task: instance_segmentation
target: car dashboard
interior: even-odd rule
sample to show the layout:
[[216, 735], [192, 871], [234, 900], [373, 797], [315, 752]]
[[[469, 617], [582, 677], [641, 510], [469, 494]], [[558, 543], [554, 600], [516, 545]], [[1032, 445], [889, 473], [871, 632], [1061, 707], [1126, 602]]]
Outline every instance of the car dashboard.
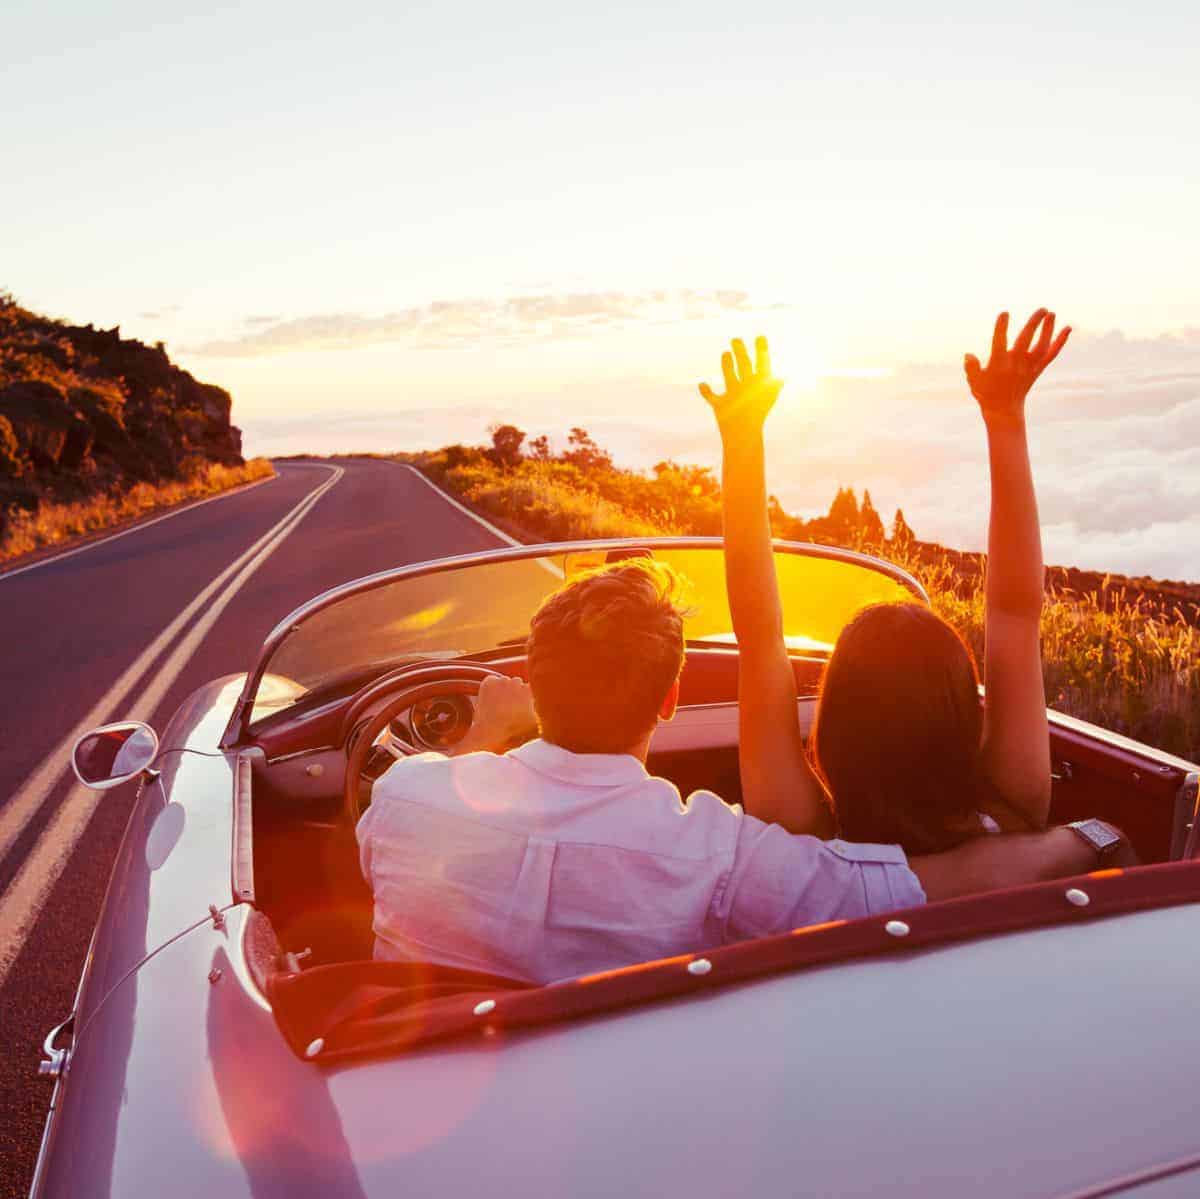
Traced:
[[[660, 724], [650, 746], [649, 769], [675, 782], [683, 794], [705, 787], [736, 803], [741, 797], [737, 765], [738, 725], [736, 649], [694, 648], [689, 651], [681, 680], [680, 706], [673, 721]], [[346, 769], [346, 725], [353, 707], [353, 695], [335, 695], [268, 719], [255, 732], [254, 773], [260, 789], [273, 797], [269, 805], [286, 807], [290, 818], [325, 823], [335, 818]], [[369, 781], [379, 777], [400, 755], [432, 751], [450, 753], [469, 731], [476, 711], [472, 696], [447, 695], [424, 699], [395, 715], [369, 754], [364, 773]], [[813, 657], [794, 657], [801, 725], [806, 733], [811, 723], [822, 659]], [[517, 677], [525, 676], [525, 658], [510, 656], [477, 661], [483, 666]], [[352, 724], [358, 728], [385, 702], [381, 700], [370, 707], [353, 711]]]

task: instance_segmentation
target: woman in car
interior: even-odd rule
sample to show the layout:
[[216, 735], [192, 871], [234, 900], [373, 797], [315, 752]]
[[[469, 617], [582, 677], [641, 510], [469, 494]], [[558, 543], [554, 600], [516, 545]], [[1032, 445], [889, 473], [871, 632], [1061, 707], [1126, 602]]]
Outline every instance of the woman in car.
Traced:
[[823, 678], [813, 741], [815, 773], [806, 754], [797, 711], [794, 679], [784, 640], [771, 544], [765, 483], [763, 425], [783, 383], [772, 377], [766, 340], [758, 338], [755, 364], [739, 340], [721, 360], [726, 391], [718, 395], [705, 383], [699, 388], [716, 415], [722, 439], [727, 573], [730, 604], [740, 655], [740, 736], [743, 797], [747, 811], [792, 831], [901, 845], [908, 854], [934, 854], [988, 831], [1038, 830], [1046, 826], [1051, 794], [1050, 752], [1040, 656], [1039, 622], [1043, 599], [1043, 568], [1040, 531], [1025, 430], [1025, 395], [1068, 340], [1069, 327], [1055, 336], [1055, 316], [1042, 308], [1031, 317], [1009, 349], [1007, 312], [997, 318], [988, 365], [966, 355], [966, 381], [981, 410], [989, 449], [991, 496], [986, 593], [985, 700], [980, 705], [977, 670], [969, 648], [948, 624], [919, 604], [881, 604], [864, 609], [839, 636]]

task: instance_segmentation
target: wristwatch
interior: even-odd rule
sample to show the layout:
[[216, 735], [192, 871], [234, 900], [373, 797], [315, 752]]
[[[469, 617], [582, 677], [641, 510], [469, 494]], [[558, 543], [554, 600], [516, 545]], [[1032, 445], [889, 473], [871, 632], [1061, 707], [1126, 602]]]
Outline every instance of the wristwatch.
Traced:
[[1096, 817], [1068, 823], [1066, 827], [1070, 828], [1083, 840], [1094, 849], [1100, 862], [1104, 862], [1114, 854], [1121, 845], [1124, 839], [1122, 834], [1108, 823]]

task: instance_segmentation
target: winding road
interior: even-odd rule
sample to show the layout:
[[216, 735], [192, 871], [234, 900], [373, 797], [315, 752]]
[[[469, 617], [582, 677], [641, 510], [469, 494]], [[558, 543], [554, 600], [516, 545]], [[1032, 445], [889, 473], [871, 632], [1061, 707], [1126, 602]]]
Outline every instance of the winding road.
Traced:
[[121, 719], [145, 719], [160, 730], [190, 691], [216, 676], [248, 670], [269, 630], [294, 607], [329, 587], [391, 566], [496, 547], [509, 539], [436, 490], [412, 469], [379, 459], [278, 462], [276, 479], [197, 503], [0, 576], [0, 970], [0, 1196], [25, 1196], [31, 1178], [51, 1086], [36, 1076], [43, 1036], [69, 1011], [93, 926], [133, 799], [132, 788], [93, 793], [76, 784], [68, 764], [72, 744], [85, 729]]

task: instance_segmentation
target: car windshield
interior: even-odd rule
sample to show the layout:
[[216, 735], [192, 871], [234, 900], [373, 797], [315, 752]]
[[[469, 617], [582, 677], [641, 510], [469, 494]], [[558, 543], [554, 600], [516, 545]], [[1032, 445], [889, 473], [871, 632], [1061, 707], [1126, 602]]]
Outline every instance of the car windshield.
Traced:
[[[319, 597], [284, 621], [269, 639], [255, 681], [251, 721], [255, 722], [332, 688], [410, 661], [479, 655], [525, 642], [531, 617], [543, 599], [576, 574], [624, 557], [650, 555], [673, 568], [686, 582], [685, 636], [690, 644], [735, 644], [725, 587], [723, 551], [719, 539], [670, 539], [637, 543], [605, 542], [498, 551], [468, 559], [451, 559], [371, 577]], [[779, 544], [775, 554], [787, 643], [796, 652], [828, 653], [844, 625], [867, 604], [926, 598], [917, 584], [897, 568], [861, 555], [820, 547]]]

